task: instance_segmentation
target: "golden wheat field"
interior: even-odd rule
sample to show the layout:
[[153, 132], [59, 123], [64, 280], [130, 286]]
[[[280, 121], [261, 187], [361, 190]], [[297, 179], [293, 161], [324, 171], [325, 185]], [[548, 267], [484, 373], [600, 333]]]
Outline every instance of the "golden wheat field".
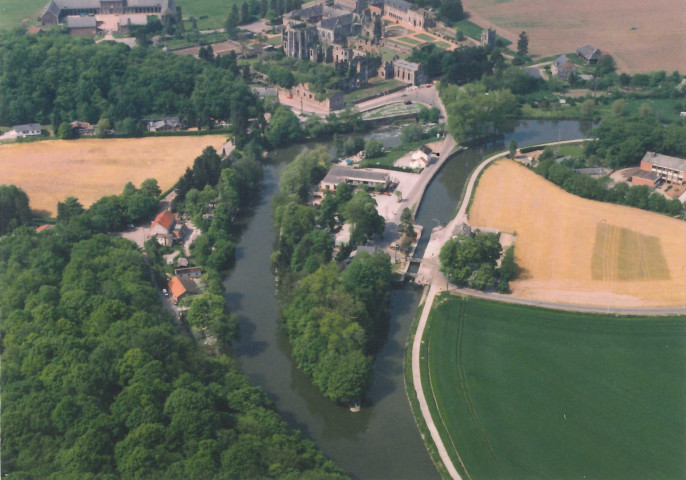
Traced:
[[172, 186], [205, 147], [211, 146], [219, 151], [226, 142], [224, 136], [211, 136], [165, 137], [152, 137], [132, 139], [101, 139], [59, 140], [12, 144], [0, 146], [0, 184], [13, 184], [23, 189], [29, 196], [31, 209], [54, 216], [58, 202], [75, 195], [86, 208], [104, 195], [119, 194], [128, 181], [139, 187], [146, 178], [155, 178], [163, 191]]
[[676, 70], [683, 72], [686, 68], [686, 7], [683, 0], [585, 0], [563, 1], [537, 0], [463, 0], [464, 9], [471, 15], [471, 20], [483, 27], [495, 27], [500, 35], [512, 41], [514, 50], [520, 31], [526, 31], [529, 36], [529, 52], [542, 57], [557, 54], [575, 52], [576, 48], [590, 44], [614, 56], [620, 71], [639, 72], [665, 70], [669, 72]]
[[488, 168], [481, 177], [469, 215], [470, 225], [494, 227], [506, 232], [516, 232], [515, 256], [524, 273], [510, 286], [515, 296], [551, 302], [617, 307], [686, 306], [686, 222], [642, 210], [584, 199], [570, 194], [522, 166], [507, 160], [501, 160]]

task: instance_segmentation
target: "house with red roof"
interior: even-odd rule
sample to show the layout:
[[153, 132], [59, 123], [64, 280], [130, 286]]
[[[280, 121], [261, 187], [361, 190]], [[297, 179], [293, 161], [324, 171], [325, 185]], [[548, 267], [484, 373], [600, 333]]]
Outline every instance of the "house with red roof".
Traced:
[[154, 237], [160, 245], [167, 246], [171, 246], [173, 243], [173, 233], [176, 222], [174, 214], [168, 210], [164, 210], [155, 217], [149, 228], [149, 238]]
[[173, 276], [168, 284], [170, 293], [174, 302], [177, 303], [186, 295], [191, 295], [200, 293], [198, 286], [192, 278], [182, 278], [178, 276]]

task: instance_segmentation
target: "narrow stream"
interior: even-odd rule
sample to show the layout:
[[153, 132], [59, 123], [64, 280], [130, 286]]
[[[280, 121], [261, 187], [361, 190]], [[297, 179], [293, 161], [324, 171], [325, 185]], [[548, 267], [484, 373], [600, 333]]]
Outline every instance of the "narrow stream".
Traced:
[[[262, 199], [242, 237], [237, 250], [237, 266], [225, 282], [226, 292], [225, 297], [230, 310], [239, 317], [241, 337], [235, 344], [235, 352], [245, 373], [253, 384], [261, 386], [290, 425], [301, 430], [304, 436], [312, 440], [347, 474], [356, 479], [435, 479], [439, 477], [427, 453], [414, 421], [406, 396], [403, 377], [403, 360], [409, 327], [416, 312], [421, 292], [412, 288], [393, 291], [390, 330], [386, 344], [377, 357], [374, 366], [374, 383], [365, 400], [362, 411], [356, 414], [327, 400], [295, 366], [290, 356], [290, 345], [277, 325], [278, 311], [274, 293], [274, 280], [269, 267], [269, 258], [273, 248], [272, 199], [277, 190], [279, 174], [284, 165], [306, 147], [294, 146], [273, 153], [274, 164], [266, 166]], [[428, 188], [417, 216], [417, 222], [427, 227], [424, 242], [433, 226], [449, 221], [455, 213], [464, 184], [470, 172], [493, 148], [470, 149], [448, 162]], [[514, 137], [521, 146], [583, 136], [579, 122], [549, 122], [521, 122], [505, 142]], [[395, 140], [400, 127], [386, 127], [373, 135], [388, 145]], [[504, 150], [502, 144], [495, 149]]]

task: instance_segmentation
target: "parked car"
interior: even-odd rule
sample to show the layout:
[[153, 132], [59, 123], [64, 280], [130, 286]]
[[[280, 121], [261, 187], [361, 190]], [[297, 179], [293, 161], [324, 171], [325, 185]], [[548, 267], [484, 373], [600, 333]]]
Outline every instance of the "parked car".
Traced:
[[168, 297], [169, 295], [169, 293], [167, 289], [165, 288], [161, 290], [163, 291], [162, 292], [163, 296]]
[[404, 103], [405, 105], [409, 105], [413, 103], [412, 102], [411, 100], [405, 100]]

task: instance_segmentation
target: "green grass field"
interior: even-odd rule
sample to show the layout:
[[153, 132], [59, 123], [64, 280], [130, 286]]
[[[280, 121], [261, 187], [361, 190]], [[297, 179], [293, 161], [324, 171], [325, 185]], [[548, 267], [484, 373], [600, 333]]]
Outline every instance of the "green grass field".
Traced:
[[444, 301], [432, 311], [422, 351], [423, 383], [434, 419], [457, 468], [461, 469], [457, 451], [471, 479], [573, 479], [669, 479], [686, 478], [686, 317], [620, 317], [557, 311], [478, 300], [453, 297]]
[[[198, 29], [202, 30], [222, 28], [230, 11], [234, 3], [240, 8], [243, 2], [236, 0], [178, 0], [176, 4], [182, 8], [182, 14], [184, 18], [196, 17]], [[189, 24], [186, 28], [190, 28]]]
[[[36, 18], [48, 2], [48, 0], [2, 0], [0, 3], [0, 29], [5, 29], [24, 25], [28, 25], [32, 23], [37, 24]], [[29, 20], [24, 23], [23, 20]]]

